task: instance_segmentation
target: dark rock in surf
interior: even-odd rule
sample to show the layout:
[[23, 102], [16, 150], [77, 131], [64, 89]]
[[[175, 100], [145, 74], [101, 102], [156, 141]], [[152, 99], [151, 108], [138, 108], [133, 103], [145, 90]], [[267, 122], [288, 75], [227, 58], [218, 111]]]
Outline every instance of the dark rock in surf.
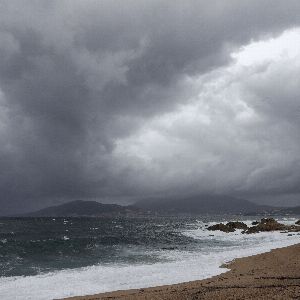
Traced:
[[220, 223], [207, 227], [208, 230], [212, 231], [216, 231], [219, 230], [217, 231], [228, 232], [226, 233], [230, 232], [234, 232], [235, 230], [235, 229], [228, 226], [224, 224]]
[[244, 223], [239, 221], [234, 221], [236, 222], [229, 222], [225, 225], [227, 226], [234, 229], [241, 229], [245, 230], [249, 227]]
[[273, 218], [264, 218], [255, 226], [253, 226], [244, 231], [243, 233], [247, 233], [248, 234], [261, 232], [276, 231], [288, 230], [291, 229], [290, 226], [285, 225], [278, 222]]

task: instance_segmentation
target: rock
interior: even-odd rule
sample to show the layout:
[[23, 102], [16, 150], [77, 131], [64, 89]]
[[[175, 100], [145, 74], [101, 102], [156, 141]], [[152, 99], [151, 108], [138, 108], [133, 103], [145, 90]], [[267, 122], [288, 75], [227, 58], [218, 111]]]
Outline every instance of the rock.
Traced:
[[[242, 233], [250, 234], [254, 233], [263, 232], [276, 231], [285, 232], [300, 232], [300, 226], [294, 225], [285, 225], [278, 222], [273, 218], [262, 218], [260, 222], [256, 221], [251, 224], [255, 226], [248, 227], [245, 223], [237, 221], [233, 222], [229, 222], [225, 224], [221, 223], [220, 223], [207, 227], [208, 230], [215, 231], [217, 230], [225, 232], [234, 232], [236, 228], [237, 229], [243, 229]], [[300, 224], [300, 220], [296, 222], [296, 224]]]
[[300, 225], [300, 220], [299, 220], [295, 222], [296, 225]]
[[273, 218], [262, 218], [260, 222], [262, 224], [273, 223], [278, 222]]
[[292, 225], [290, 226], [286, 226], [288, 227], [288, 231], [291, 232], [300, 232], [300, 226]]
[[263, 218], [260, 223], [255, 226], [253, 226], [244, 231], [243, 233], [248, 233], [246, 234], [255, 233], [269, 231], [277, 231], [288, 230], [290, 226], [287, 226], [278, 222], [273, 218]]
[[256, 227], [258, 226], [253, 226], [251, 227], [250, 227], [246, 230], [242, 231], [242, 234], [246, 234], [244, 233], [248, 234], [257, 233], [261, 231]]
[[234, 229], [244, 229], [244, 230], [248, 228], [248, 227], [245, 223], [238, 221], [234, 221], [236, 222], [229, 222], [225, 225], [227, 226]]
[[220, 223], [207, 227], [208, 230], [215, 231], [220, 230], [218, 231], [229, 232], [234, 232], [235, 230], [235, 229], [228, 226], [224, 224]]

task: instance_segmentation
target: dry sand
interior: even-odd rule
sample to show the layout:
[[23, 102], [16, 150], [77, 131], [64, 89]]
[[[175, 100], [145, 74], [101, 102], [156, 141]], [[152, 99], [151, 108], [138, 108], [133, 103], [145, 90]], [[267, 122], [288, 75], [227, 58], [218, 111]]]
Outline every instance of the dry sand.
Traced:
[[93, 300], [97, 299], [106, 300], [111, 299], [142, 300], [166, 299], [170, 300], [195, 299], [292, 299], [300, 299], [300, 244], [292, 246], [273, 250], [270, 252], [249, 257], [237, 259], [225, 266], [231, 270], [215, 277], [204, 280], [164, 286], [134, 290], [118, 291], [90, 296], [74, 297], [67, 299], [78, 300]]

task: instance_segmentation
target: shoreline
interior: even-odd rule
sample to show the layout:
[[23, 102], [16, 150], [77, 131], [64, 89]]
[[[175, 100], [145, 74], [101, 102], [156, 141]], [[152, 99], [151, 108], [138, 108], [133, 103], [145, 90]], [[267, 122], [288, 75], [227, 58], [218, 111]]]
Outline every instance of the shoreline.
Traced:
[[137, 300], [164, 299], [168, 300], [193, 299], [300, 299], [300, 243], [286, 247], [274, 249], [268, 252], [263, 253], [246, 257], [238, 258], [227, 264], [222, 266], [230, 270], [221, 274], [206, 279], [180, 283], [176, 284], [136, 289], [122, 290], [83, 296], [77, 296], [63, 299], [72, 300], [99, 300], [116, 299]]

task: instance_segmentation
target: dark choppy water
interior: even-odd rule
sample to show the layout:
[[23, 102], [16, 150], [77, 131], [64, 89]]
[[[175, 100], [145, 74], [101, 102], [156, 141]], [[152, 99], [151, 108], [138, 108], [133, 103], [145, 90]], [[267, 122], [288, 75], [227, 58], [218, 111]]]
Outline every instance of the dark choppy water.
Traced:
[[162, 259], [155, 255], [155, 251], [172, 248], [181, 249], [187, 248], [191, 250], [200, 247], [202, 242], [181, 234], [182, 229], [191, 227], [192, 220], [188, 218], [182, 219], [167, 218], [131, 219], [71, 218], [2, 218], [0, 222], [0, 276], [34, 275], [43, 272], [69, 268], [77, 268], [96, 264], [123, 263], [128, 264], [141, 263], [152, 263]]

